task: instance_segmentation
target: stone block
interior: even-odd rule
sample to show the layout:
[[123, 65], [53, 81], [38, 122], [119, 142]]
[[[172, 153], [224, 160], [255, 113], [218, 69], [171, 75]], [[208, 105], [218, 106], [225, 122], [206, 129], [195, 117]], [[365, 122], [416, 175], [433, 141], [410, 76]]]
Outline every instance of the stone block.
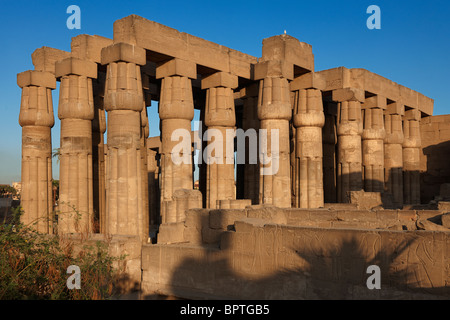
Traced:
[[96, 79], [97, 77], [97, 63], [87, 60], [83, 60], [78, 58], [70, 57], [63, 60], [56, 62], [55, 67], [55, 77], [58, 78], [68, 75], [74, 75], [85, 76], [89, 78]]
[[262, 61], [275, 60], [283, 60], [308, 71], [314, 71], [314, 56], [312, 52], [312, 46], [297, 39], [291, 36], [284, 34], [263, 39], [262, 56]]
[[83, 34], [72, 38], [71, 45], [71, 50], [72, 56], [81, 59], [85, 60], [89, 60], [97, 63], [101, 63], [101, 52], [104, 47], [107, 47], [113, 44], [113, 40], [101, 36], [95, 35], [91, 35]]
[[405, 110], [404, 109], [404, 105], [400, 102], [395, 102], [393, 103], [387, 104], [386, 111], [386, 113], [390, 114], [403, 115], [404, 115]]
[[49, 72], [55, 74], [55, 62], [66, 58], [71, 56], [72, 53], [61, 50], [48, 47], [42, 47], [35, 50], [32, 54], [32, 62], [36, 71], [44, 71]]
[[218, 208], [221, 209], [244, 209], [252, 204], [250, 199], [228, 199], [226, 200], [217, 200]]
[[247, 209], [247, 218], [257, 218], [265, 220], [272, 223], [279, 224], [287, 224], [287, 214], [286, 210], [277, 207], [272, 205], [262, 204], [264, 205], [253, 205]]
[[166, 77], [175, 76], [181, 76], [186, 77], [192, 79], [197, 79], [197, 67], [196, 63], [190, 61], [179, 59], [172, 59], [156, 67], [156, 78], [159, 79]]
[[444, 213], [446, 213], [450, 212], [450, 202], [444, 201], [439, 201], [438, 204], [438, 210]]
[[447, 213], [443, 214], [441, 218], [442, 224], [442, 226], [448, 229], [450, 229], [450, 213]]
[[172, 223], [168, 223], [162, 224], [159, 226], [159, 230], [157, 238], [157, 243], [160, 244], [165, 244], [185, 242], [184, 235], [184, 231], [185, 227], [184, 222], [176, 222]]
[[290, 91], [294, 91], [302, 89], [312, 89], [325, 90], [326, 86], [326, 82], [324, 77], [321, 74], [317, 73], [311, 72], [306, 74], [305, 74], [295, 78], [294, 80], [290, 82]]
[[419, 109], [410, 109], [405, 111], [404, 119], [407, 120], [411, 120], [420, 121], [421, 117], [421, 114]]
[[216, 229], [227, 230], [228, 226], [232, 225], [238, 220], [246, 218], [247, 214], [245, 210], [239, 209], [219, 209], [210, 211], [209, 216], [209, 228]]
[[357, 204], [358, 209], [371, 209], [377, 207], [382, 206], [381, 192], [376, 192], [354, 191], [350, 191], [349, 193], [348, 191], [349, 202]]
[[17, 75], [17, 83], [19, 87], [23, 88], [29, 86], [36, 86], [48, 88], [52, 89], [56, 89], [56, 79], [53, 73], [42, 71], [28, 70]]
[[337, 102], [350, 101], [358, 101], [362, 103], [365, 101], [365, 94], [364, 90], [355, 88], [344, 88], [340, 89], [337, 89], [332, 91], [332, 100]]
[[217, 87], [223, 87], [230, 88], [234, 89], [238, 87], [238, 77], [229, 73], [223, 72], [217, 72], [205, 77], [201, 80], [201, 88], [204, 89], [212, 88]]
[[387, 100], [385, 96], [378, 95], [374, 95], [376, 96], [373, 96], [366, 98], [363, 105], [362, 104], [362, 108], [375, 108], [386, 109], [387, 107]]
[[235, 222], [235, 229], [237, 233], [247, 233], [251, 232], [256, 228], [263, 228], [270, 221], [264, 220], [266, 219], [252, 218], [246, 218]]
[[254, 74], [254, 80], [260, 80], [269, 77], [280, 77], [285, 78], [289, 80], [293, 80], [294, 76], [294, 71], [293, 64], [283, 60], [272, 60], [268, 61], [260, 62], [255, 65]]
[[122, 42], [106, 47], [101, 50], [101, 64], [104, 65], [114, 62], [123, 62], [134, 63], [138, 65], [146, 65], [146, 50], [135, 45]]
[[225, 230], [214, 229], [207, 227], [203, 227], [202, 230], [201, 235], [202, 233], [202, 243], [205, 244], [210, 244], [219, 243], [221, 239], [221, 236], [224, 231]]

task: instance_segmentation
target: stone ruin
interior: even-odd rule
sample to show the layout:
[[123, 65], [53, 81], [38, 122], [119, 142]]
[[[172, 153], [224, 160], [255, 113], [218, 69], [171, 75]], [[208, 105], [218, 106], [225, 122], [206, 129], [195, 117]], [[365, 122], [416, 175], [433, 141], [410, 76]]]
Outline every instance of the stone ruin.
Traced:
[[[37, 222], [34, 228], [43, 233], [65, 235], [77, 240], [87, 233], [90, 242], [108, 238], [112, 253], [127, 254], [128, 289], [138, 289], [145, 297], [160, 294], [192, 299], [319, 299], [450, 298], [450, 217], [450, 164], [450, 116], [433, 116], [433, 99], [364, 69], [337, 68], [315, 72], [312, 47], [286, 34], [263, 39], [262, 57], [257, 58], [170, 28], [135, 15], [114, 22], [114, 39], [81, 34], [71, 40], [71, 53], [43, 46], [32, 54], [34, 69], [18, 74], [17, 81], [22, 90], [19, 122], [22, 127], [22, 191], [23, 222]], [[173, 158], [178, 140], [173, 141], [173, 134], [178, 128], [189, 132], [189, 139], [183, 140], [181, 154], [189, 160], [213, 143], [238, 152], [246, 163], [236, 163], [234, 157], [218, 152], [210, 155], [215, 161], [198, 163], [198, 189], [194, 187], [194, 162], [174, 164]], [[266, 149], [257, 153], [277, 163], [277, 170], [262, 174], [268, 165], [257, 156], [257, 163], [250, 163], [250, 145], [243, 154], [234, 137], [225, 136], [226, 129], [239, 129], [260, 131], [266, 128]], [[57, 88], [59, 84], [58, 117], [61, 121], [59, 205], [55, 208], [52, 199], [52, 157], [51, 130], [54, 124], [52, 90]], [[371, 290], [366, 287], [367, 267], [375, 264], [381, 269], [381, 290]], [[161, 136], [149, 138], [149, 126], [157, 125], [157, 119], [149, 119], [147, 113], [152, 101], [157, 101]], [[212, 129], [223, 134], [221, 139], [200, 138], [199, 133]], [[191, 127], [195, 109], [200, 111], [201, 128], [194, 132]]]

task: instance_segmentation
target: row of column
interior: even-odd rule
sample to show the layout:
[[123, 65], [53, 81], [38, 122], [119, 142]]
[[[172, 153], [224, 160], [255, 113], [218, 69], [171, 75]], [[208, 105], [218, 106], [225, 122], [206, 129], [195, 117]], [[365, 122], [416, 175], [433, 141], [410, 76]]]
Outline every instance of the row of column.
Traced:
[[[58, 232], [93, 232], [94, 210], [100, 213], [100, 232], [112, 234], [134, 234], [146, 241], [150, 224], [158, 224], [149, 210], [159, 206], [162, 223], [183, 221], [185, 208], [202, 207], [202, 195], [193, 190], [193, 164], [173, 162], [173, 155], [192, 160], [191, 136], [183, 147], [174, 148], [180, 141], [173, 141], [174, 131], [181, 129], [190, 133], [194, 110], [192, 81], [198, 77], [196, 63], [173, 58], [156, 68], [156, 78], [161, 80], [159, 111], [161, 127], [160, 170], [160, 194], [157, 205], [154, 195], [157, 170], [154, 155], [147, 152], [148, 121], [140, 68], [146, 64], [146, 50], [127, 43], [117, 43], [102, 50], [102, 64], [107, 66], [106, 74], [97, 73], [97, 63], [70, 57], [57, 63], [54, 74], [38, 71], [29, 71], [18, 75], [18, 83], [23, 89], [19, 123], [23, 128], [22, 159], [23, 205], [25, 222], [38, 221], [37, 230], [51, 233], [51, 128], [54, 123], [51, 91], [57, 87], [55, 78], [61, 81], [58, 116], [61, 120], [60, 173], [60, 213], [58, 217]], [[255, 203], [270, 204], [280, 207], [322, 208], [326, 199], [324, 182], [336, 184], [336, 202], [347, 202], [347, 191], [391, 192], [396, 204], [419, 203], [420, 112], [414, 109], [405, 111], [401, 104], [389, 103], [381, 96], [366, 97], [364, 91], [350, 88], [332, 91], [332, 101], [337, 102], [336, 119], [324, 112], [322, 93], [325, 87], [324, 81], [313, 72], [294, 78], [284, 61], [261, 61], [255, 69], [255, 79], [258, 83], [242, 90], [240, 96], [244, 102], [242, 128], [260, 130], [258, 147], [263, 146], [259, 163], [244, 166], [244, 197]], [[236, 200], [234, 165], [234, 138], [226, 133], [236, 129], [236, 121], [234, 89], [238, 87], [238, 77], [224, 72], [216, 72], [202, 78], [201, 86], [206, 92], [206, 102], [202, 118], [208, 131], [202, 151], [206, 165], [206, 182], [204, 193], [206, 208], [218, 208], [221, 200]], [[106, 130], [105, 110], [107, 114], [107, 147], [105, 151], [103, 135]], [[337, 146], [336, 156], [328, 157], [332, 149]], [[331, 174], [327, 168], [332, 166], [336, 169]]]

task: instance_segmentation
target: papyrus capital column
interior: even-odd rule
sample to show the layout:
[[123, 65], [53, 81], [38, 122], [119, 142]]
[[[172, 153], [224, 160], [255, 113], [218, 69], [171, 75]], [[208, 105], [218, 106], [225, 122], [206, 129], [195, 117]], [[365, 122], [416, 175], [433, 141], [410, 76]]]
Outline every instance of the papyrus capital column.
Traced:
[[364, 190], [367, 192], [384, 192], [384, 139], [386, 135], [384, 124], [384, 117], [383, 113], [387, 105], [386, 97], [376, 95], [371, 97], [366, 98], [362, 107], [363, 115], [362, 151], [363, 176], [364, 184]]
[[92, 79], [97, 78], [97, 64], [93, 62], [72, 57], [59, 61], [55, 65], [55, 76], [61, 81], [58, 112], [58, 116], [61, 121], [60, 150], [60, 203], [58, 217], [58, 233], [91, 232], [93, 225], [93, 179], [92, 156], [92, 121], [94, 117], [94, 107]]
[[385, 188], [387, 192], [393, 195], [394, 207], [403, 208], [403, 152], [402, 147], [404, 140], [402, 118], [404, 114], [404, 105], [400, 102], [393, 102], [395, 103], [388, 104], [385, 113], [385, 124], [386, 136], [384, 142], [384, 147], [385, 183]]
[[361, 137], [363, 130], [363, 123], [361, 120], [361, 104], [365, 98], [363, 89], [346, 88], [334, 90], [332, 94], [332, 100], [338, 102], [337, 130], [338, 142], [338, 156], [337, 179], [337, 188], [338, 202], [348, 202], [347, 193], [350, 191], [357, 191], [362, 189], [362, 162]]
[[[260, 80], [258, 106], [258, 117], [260, 121], [260, 152], [261, 169], [260, 184], [260, 204], [272, 204], [279, 207], [291, 207], [290, 156], [289, 124], [292, 114], [289, 80], [293, 80], [293, 64], [280, 60], [269, 60], [258, 63], [255, 67], [255, 80]], [[264, 150], [261, 145], [265, 146]], [[278, 147], [275, 149], [271, 147]]]
[[[189, 61], [177, 59], [172, 59], [156, 67], [156, 78], [161, 80], [161, 90], [159, 106], [159, 114], [161, 122], [161, 147], [160, 151], [161, 181], [161, 222], [165, 223], [181, 221], [184, 219], [184, 212], [177, 212], [176, 205], [171, 205], [176, 190], [181, 189], [193, 190], [193, 184], [192, 169], [191, 122], [194, 116], [194, 110], [192, 88], [191, 80], [197, 78], [197, 67], [195, 63]], [[181, 142], [178, 134], [176, 139], [172, 139], [173, 134], [177, 129], [183, 138]], [[176, 163], [173, 160], [173, 155], [185, 160]], [[180, 148], [175, 149], [176, 145]]]
[[53, 206], [52, 201], [52, 160], [51, 129], [54, 124], [54, 117], [52, 99], [52, 90], [56, 88], [56, 80], [54, 74], [49, 72], [32, 70], [23, 72], [17, 75], [17, 83], [22, 89], [22, 93], [19, 119], [19, 123], [22, 128], [22, 162], [21, 171], [22, 189], [21, 204], [24, 211], [21, 220], [25, 224], [34, 227], [37, 231], [45, 233], [52, 233], [51, 226]]
[[403, 142], [403, 170], [404, 204], [420, 204], [420, 149], [421, 145], [420, 124], [421, 114], [418, 109], [411, 109], [404, 112], [405, 114], [403, 124], [404, 141]]
[[295, 139], [295, 165], [293, 179], [295, 194], [295, 207], [302, 208], [319, 208], [324, 206], [323, 174], [322, 128], [325, 122], [322, 98], [322, 91], [325, 87], [325, 81], [318, 75], [314, 73], [308, 73], [293, 80], [290, 84], [291, 90], [295, 92], [294, 99], [293, 123], [296, 130]]
[[206, 133], [208, 144], [204, 160], [207, 164], [206, 191], [206, 207], [213, 209], [218, 208], [218, 200], [232, 200], [236, 198], [234, 171], [234, 134], [229, 134], [235, 130], [236, 121], [233, 89], [238, 86], [238, 77], [225, 72], [217, 72], [202, 79], [202, 89], [206, 89], [205, 124], [208, 129]]
[[145, 49], [126, 43], [116, 43], [102, 49], [102, 64], [107, 65], [107, 71], [105, 87], [104, 106], [108, 116], [107, 123], [107, 142], [108, 154], [107, 158], [106, 215], [106, 234], [138, 235], [145, 242], [148, 237], [148, 231], [145, 226], [143, 193], [142, 179], [141, 138], [141, 115], [144, 100], [142, 86], [140, 65], [146, 65], [146, 53]]

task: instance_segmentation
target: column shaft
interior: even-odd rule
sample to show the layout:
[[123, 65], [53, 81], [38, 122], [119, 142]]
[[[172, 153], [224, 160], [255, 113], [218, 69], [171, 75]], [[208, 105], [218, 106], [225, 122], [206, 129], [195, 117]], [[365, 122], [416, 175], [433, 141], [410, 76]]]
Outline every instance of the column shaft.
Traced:
[[323, 182], [323, 167], [322, 138], [322, 130], [325, 120], [323, 111], [322, 94], [320, 90], [316, 89], [302, 89], [297, 91], [295, 97], [293, 122], [296, 129], [296, 160], [295, 177], [293, 182], [295, 186], [295, 207], [302, 208], [316, 208], [323, 207], [324, 203]]

